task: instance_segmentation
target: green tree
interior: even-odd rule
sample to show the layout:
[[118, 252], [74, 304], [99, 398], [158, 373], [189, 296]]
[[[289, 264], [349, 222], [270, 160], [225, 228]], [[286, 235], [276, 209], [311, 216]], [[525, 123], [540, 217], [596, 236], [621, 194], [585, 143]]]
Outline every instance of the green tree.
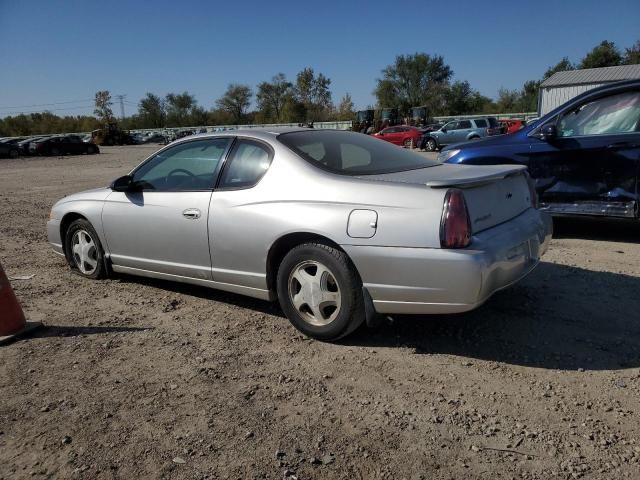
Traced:
[[453, 74], [452, 70], [444, 61], [442, 56], [433, 56], [423, 53], [417, 53], [413, 55], [398, 55], [394, 63], [382, 70], [383, 77], [377, 80], [377, 84], [374, 93], [377, 98], [379, 107], [399, 107], [402, 113], [407, 113], [412, 106], [427, 105], [432, 114], [440, 113], [446, 104], [443, 97], [447, 89], [448, 83]]
[[515, 88], [513, 90], [502, 87], [498, 91], [498, 97], [496, 101], [496, 108], [498, 113], [515, 112], [520, 110], [521, 100], [521, 92]]
[[481, 113], [485, 108], [486, 104], [491, 102], [491, 100], [483, 96], [476, 90], [471, 87], [468, 81], [456, 81], [444, 92], [445, 100], [445, 107], [447, 115], [455, 115]]
[[640, 39], [634, 45], [630, 47], [625, 49], [625, 55], [624, 53], [623, 63], [627, 65], [636, 64], [640, 64]]
[[293, 84], [286, 80], [284, 73], [279, 73], [273, 76], [271, 82], [261, 82], [258, 86], [258, 90], [256, 95], [257, 107], [262, 119], [265, 123], [272, 122], [280, 122], [284, 121], [284, 112], [286, 104], [292, 101], [293, 93]]
[[115, 118], [111, 109], [112, 103], [110, 92], [108, 90], [96, 92], [95, 97], [95, 108], [94, 113], [98, 119], [101, 124], [106, 125], [115, 122]]
[[250, 87], [246, 85], [236, 84], [230, 84], [227, 89], [224, 95], [216, 101], [216, 105], [219, 109], [229, 113], [232, 119], [233, 123], [238, 124], [242, 123], [247, 110], [251, 103], [251, 98], [253, 94]]
[[138, 107], [138, 116], [140, 117], [140, 121], [144, 126], [146, 128], [153, 128], [164, 127], [166, 122], [166, 117], [167, 115], [165, 101], [160, 97], [151, 93], [147, 93], [140, 101]]
[[575, 66], [571, 63], [568, 57], [563, 57], [558, 63], [553, 66], [549, 67], [546, 71], [543, 76], [543, 80], [550, 78], [554, 74], [558, 72], [571, 70], [575, 70]]
[[523, 88], [521, 93], [521, 97], [520, 101], [521, 105], [519, 109], [520, 112], [532, 112], [537, 111], [538, 107], [538, 93], [540, 86], [540, 81], [531, 80], [524, 83]]
[[347, 91], [340, 101], [338, 105], [336, 114], [337, 120], [355, 120], [355, 107], [351, 96]]
[[185, 91], [181, 94], [168, 93], [165, 98], [166, 104], [166, 119], [167, 126], [174, 127], [179, 127], [188, 126], [191, 122], [190, 116], [192, 109], [198, 105], [194, 95], [192, 95]]
[[580, 64], [580, 69], [607, 67], [620, 65], [622, 62], [622, 57], [619, 50], [616, 46], [614, 42], [607, 41], [605, 40], [591, 50], [582, 60]]
[[331, 80], [322, 73], [315, 74], [313, 68], [307, 67], [297, 74], [294, 90], [294, 96], [295, 100], [299, 105], [292, 105], [290, 111], [304, 112], [303, 118], [294, 118], [295, 121], [320, 121], [326, 118], [333, 108], [332, 99], [330, 88]]

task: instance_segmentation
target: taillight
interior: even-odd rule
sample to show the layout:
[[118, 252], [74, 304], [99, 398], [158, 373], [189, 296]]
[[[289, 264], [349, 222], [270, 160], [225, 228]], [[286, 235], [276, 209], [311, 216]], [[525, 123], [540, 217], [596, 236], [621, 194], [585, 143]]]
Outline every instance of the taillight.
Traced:
[[531, 206], [534, 208], [538, 208], [539, 204], [538, 203], [538, 197], [537, 193], [535, 189], [535, 183], [534, 181], [528, 173], [529, 172], [525, 172], [525, 174], [529, 191]]
[[468, 246], [471, 242], [471, 224], [465, 199], [462, 191], [458, 189], [449, 189], [445, 196], [443, 213], [441, 219], [440, 232], [441, 248], [463, 248]]

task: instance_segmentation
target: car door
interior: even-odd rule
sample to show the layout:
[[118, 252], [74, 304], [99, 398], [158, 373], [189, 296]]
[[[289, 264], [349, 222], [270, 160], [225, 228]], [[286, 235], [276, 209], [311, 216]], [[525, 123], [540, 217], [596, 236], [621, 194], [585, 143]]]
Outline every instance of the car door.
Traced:
[[454, 140], [458, 126], [459, 121], [451, 121], [444, 125], [438, 133], [438, 140], [440, 145], [448, 145], [456, 142]]
[[545, 140], [540, 140], [531, 144], [530, 168], [543, 203], [562, 203], [566, 213], [581, 213], [593, 215], [633, 216], [637, 207], [638, 196], [637, 179], [640, 156], [640, 92], [632, 91], [607, 96], [576, 105], [558, 115], [551, 123], [556, 125], [556, 137]]
[[389, 127], [385, 129], [381, 132], [384, 134], [382, 138], [387, 141], [391, 143], [397, 144], [398, 140], [397, 138], [398, 136], [398, 128], [396, 127]]
[[470, 120], [461, 120], [458, 124], [457, 129], [455, 130], [453, 142], [455, 143], [460, 142], [467, 141], [468, 135], [472, 132], [473, 128], [472, 124]]
[[63, 142], [61, 145], [67, 153], [75, 155], [79, 154], [84, 153], [85, 149], [84, 148], [83, 143], [80, 137], [73, 135], [63, 138]]
[[232, 141], [232, 136], [188, 141], [163, 149], [132, 172], [132, 190], [125, 192], [113, 191], [108, 195], [103, 208], [102, 219], [105, 236], [113, 265], [131, 269], [142, 270], [201, 279], [211, 279], [211, 260], [209, 250], [208, 225], [210, 200], [217, 176], [224, 157]]
[[[222, 283], [266, 290], [266, 258], [270, 240], [261, 234], [269, 216], [277, 214], [271, 205], [261, 203], [265, 198], [259, 194], [259, 183], [270, 167], [274, 154], [273, 149], [265, 143], [256, 140], [239, 138], [234, 144], [221, 174], [219, 182], [212, 196], [210, 209], [209, 232], [211, 255], [213, 267], [213, 280]], [[312, 154], [318, 158], [325, 157], [326, 152], [322, 149], [312, 150]]]

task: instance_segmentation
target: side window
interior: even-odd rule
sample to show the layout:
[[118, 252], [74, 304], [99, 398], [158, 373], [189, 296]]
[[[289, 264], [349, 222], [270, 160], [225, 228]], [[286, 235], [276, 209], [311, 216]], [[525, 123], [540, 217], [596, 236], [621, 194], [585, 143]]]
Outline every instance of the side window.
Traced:
[[486, 128], [487, 126], [487, 121], [484, 119], [478, 119], [474, 120], [475, 123], [477, 128]]
[[133, 182], [144, 190], [161, 191], [195, 191], [212, 189], [214, 185], [214, 176], [218, 166], [231, 140], [230, 138], [216, 138], [182, 143], [161, 152], [140, 167], [133, 175]]
[[472, 128], [471, 123], [469, 120], [463, 120], [459, 122], [458, 129], [468, 129]]
[[325, 158], [326, 152], [323, 143], [319, 142], [311, 143], [300, 147], [302, 151], [308, 155], [315, 160], [321, 161]]
[[640, 92], [634, 91], [613, 95], [584, 104], [562, 116], [557, 125], [558, 136], [565, 137], [570, 137], [592, 135], [601, 135], [638, 132], [640, 127]]
[[446, 128], [448, 130], [455, 130], [459, 128], [458, 125], [459, 122], [455, 121], [453, 121], [448, 123], [442, 128]]
[[220, 188], [236, 189], [243, 188], [249, 188], [256, 185], [269, 168], [273, 155], [269, 148], [258, 142], [247, 140], [239, 140], [233, 149], [231, 156], [224, 169], [220, 184]]

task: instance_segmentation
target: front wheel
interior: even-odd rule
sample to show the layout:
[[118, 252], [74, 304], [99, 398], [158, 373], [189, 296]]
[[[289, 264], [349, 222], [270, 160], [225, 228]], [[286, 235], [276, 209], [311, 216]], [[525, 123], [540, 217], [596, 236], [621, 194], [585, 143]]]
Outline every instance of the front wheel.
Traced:
[[365, 316], [362, 283], [350, 260], [344, 252], [324, 243], [306, 243], [293, 248], [284, 258], [279, 268], [277, 278], [277, 289], [279, 301], [282, 309], [294, 327], [309, 337], [324, 341], [334, 341], [351, 333], [364, 322]]
[[433, 152], [437, 149], [437, 145], [434, 139], [430, 138], [426, 140], [425, 146], [425, 150], [429, 152]]
[[405, 139], [403, 143], [404, 148], [412, 148], [413, 144], [411, 139]]
[[104, 251], [102, 247], [98, 236], [90, 222], [83, 219], [79, 219], [70, 224], [65, 236], [66, 257], [71, 268], [79, 274], [87, 278], [96, 279], [102, 278], [106, 276], [104, 261]]

